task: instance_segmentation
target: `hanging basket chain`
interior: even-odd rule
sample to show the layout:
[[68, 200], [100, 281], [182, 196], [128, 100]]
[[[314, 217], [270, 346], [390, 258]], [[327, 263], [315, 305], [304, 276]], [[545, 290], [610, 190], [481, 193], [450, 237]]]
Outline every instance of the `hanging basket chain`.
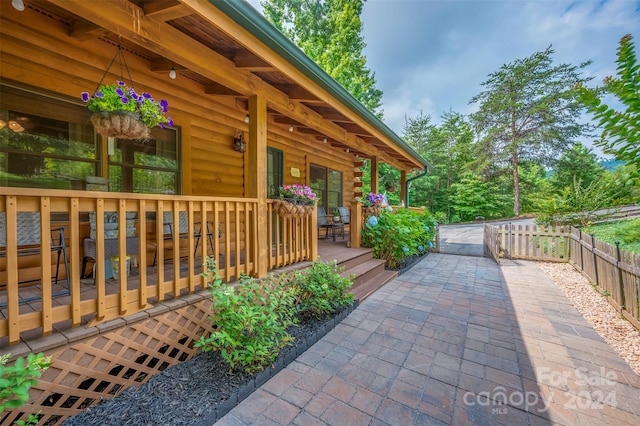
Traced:
[[104, 81], [115, 61], [117, 57], [118, 59], [120, 70], [120, 75], [121, 81], [125, 81], [124, 77], [123, 68], [123, 64], [129, 79], [131, 89], [132, 87], [135, 91], [135, 89], [129, 68], [126, 61], [123, 51], [122, 52], [121, 39], [119, 35], [118, 41], [118, 45], [117, 50], [114, 56], [111, 60], [95, 90], [94, 93], [97, 92]]

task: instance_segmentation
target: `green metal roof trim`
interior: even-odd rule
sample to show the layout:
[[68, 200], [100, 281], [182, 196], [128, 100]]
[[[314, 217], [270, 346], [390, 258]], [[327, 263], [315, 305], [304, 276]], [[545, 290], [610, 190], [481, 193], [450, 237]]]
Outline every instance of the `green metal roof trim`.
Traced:
[[431, 165], [408, 145], [391, 129], [356, 99], [341, 85], [331, 77], [296, 45], [271, 24], [266, 18], [246, 1], [242, 0], [208, 0], [215, 6], [278, 54], [337, 99], [352, 110], [387, 137], [414, 157], [426, 168], [431, 169]]

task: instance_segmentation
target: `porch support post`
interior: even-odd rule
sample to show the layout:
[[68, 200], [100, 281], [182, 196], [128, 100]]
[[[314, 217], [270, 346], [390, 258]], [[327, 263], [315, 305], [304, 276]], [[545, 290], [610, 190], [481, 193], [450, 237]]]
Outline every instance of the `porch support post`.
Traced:
[[361, 202], [357, 201], [352, 201], [351, 206], [350, 234], [350, 242], [352, 248], [357, 248], [361, 247], [362, 242], [362, 238], [361, 231], [363, 228], [363, 218], [364, 220], [363, 211], [363, 206]]
[[400, 184], [401, 192], [400, 196], [401, 202], [402, 205], [407, 206], [406, 198], [407, 194], [406, 182], [407, 178], [407, 172], [403, 170], [401, 171], [400, 180]]
[[257, 225], [255, 231], [255, 243], [257, 247], [258, 258], [255, 272], [258, 277], [266, 277], [268, 270], [268, 211], [266, 199], [267, 195], [267, 189], [264, 183], [267, 173], [267, 161], [266, 157], [267, 145], [267, 108], [265, 95], [257, 94], [249, 97], [249, 114], [250, 118], [249, 129], [249, 142], [246, 150], [244, 180], [245, 178], [245, 195], [250, 198], [257, 198]]
[[379, 181], [379, 169], [378, 158], [377, 156], [373, 156], [370, 160], [371, 168], [371, 192], [376, 193], [378, 193]]

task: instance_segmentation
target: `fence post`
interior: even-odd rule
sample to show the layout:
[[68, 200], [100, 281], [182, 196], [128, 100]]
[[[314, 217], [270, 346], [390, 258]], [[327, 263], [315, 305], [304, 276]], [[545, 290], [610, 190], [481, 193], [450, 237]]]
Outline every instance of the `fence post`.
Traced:
[[593, 256], [594, 267], [595, 275], [595, 282], [598, 287], [599, 285], [598, 271], [597, 260], [597, 256], [595, 252], [595, 240], [594, 235], [591, 235], [591, 248]]
[[581, 228], [577, 228], [579, 229], [579, 239], [578, 243], [580, 251], [580, 271], [583, 272], [584, 270], [584, 262], [583, 253], [584, 249], [582, 245], [582, 232]]
[[620, 241], [615, 241], [616, 249], [616, 255], [617, 253], [616, 259], [617, 261], [616, 266], [618, 273], [618, 280], [620, 295], [620, 306], [621, 310], [626, 310], [625, 301], [625, 295], [623, 281], [623, 277], [622, 270], [620, 266], [621, 261], [620, 246], [619, 247]]
[[509, 240], [508, 247], [509, 245], [509, 258], [512, 258], [513, 243], [512, 238], [512, 223], [510, 222], [508, 226], [509, 228], [509, 232], [508, 236]]

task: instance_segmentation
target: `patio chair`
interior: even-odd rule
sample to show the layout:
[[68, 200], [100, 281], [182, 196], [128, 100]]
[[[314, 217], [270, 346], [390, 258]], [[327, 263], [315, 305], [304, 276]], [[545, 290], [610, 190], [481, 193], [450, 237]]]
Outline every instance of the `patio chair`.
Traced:
[[[350, 210], [346, 207], [338, 207], [338, 209], [341, 219], [341, 221], [344, 226], [345, 227], [349, 226], [349, 231], [350, 229]], [[345, 232], [343, 227], [343, 234]]]
[[318, 234], [319, 234], [318, 238], [320, 238], [320, 230], [323, 229], [325, 230], [325, 239], [329, 237], [329, 232], [331, 231], [334, 241], [335, 241], [336, 232], [339, 230], [344, 239], [344, 225], [342, 221], [338, 223], [333, 222], [333, 215], [328, 216], [324, 207], [318, 205], [318, 227], [319, 229]]
[[[165, 241], [173, 240], [173, 212], [163, 212], [163, 232]], [[184, 211], [180, 211], [179, 214], [178, 228], [179, 238], [183, 239], [189, 237], [188, 228], [188, 212]], [[195, 222], [194, 225], [193, 236], [195, 239], [194, 257], [196, 255], [202, 233], [202, 224], [199, 222]], [[207, 222], [207, 237], [213, 252], [213, 241], [212, 234], [209, 230], [209, 225]], [[157, 246], [156, 246], [154, 256], [153, 265], [155, 268], [157, 261]]]
[[[41, 245], [40, 234], [41, 228], [40, 213], [36, 212], [19, 212], [17, 215], [17, 240], [18, 248], [17, 252], [19, 257], [40, 255]], [[70, 279], [68, 259], [66, 249], [66, 244], [64, 234], [64, 227], [50, 229], [51, 237], [50, 243], [51, 251], [57, 254], [55, 273], [52, 277], [54, 286], [58, 284], [61, 264], [61, 259], [65, 271], [66, 283], [66, 289], [62, 291], [53, 293], [53, 297], [70, 294]], [[0, 212], [0, 257], [6, 257], [7, 253], [6, 242], [6, 217], [4, 212]], [[37, 283], [41, 279], [31, 279], [18, 282], [21, 284], [30, 285], [30, 283]], [[40, 296], [20, 299], [20, 303], [39, 300]], [[0, 283], [0, 288], [6, 286], [6, 283]], [[7, 303], [0, 305], [5, 307]]]

